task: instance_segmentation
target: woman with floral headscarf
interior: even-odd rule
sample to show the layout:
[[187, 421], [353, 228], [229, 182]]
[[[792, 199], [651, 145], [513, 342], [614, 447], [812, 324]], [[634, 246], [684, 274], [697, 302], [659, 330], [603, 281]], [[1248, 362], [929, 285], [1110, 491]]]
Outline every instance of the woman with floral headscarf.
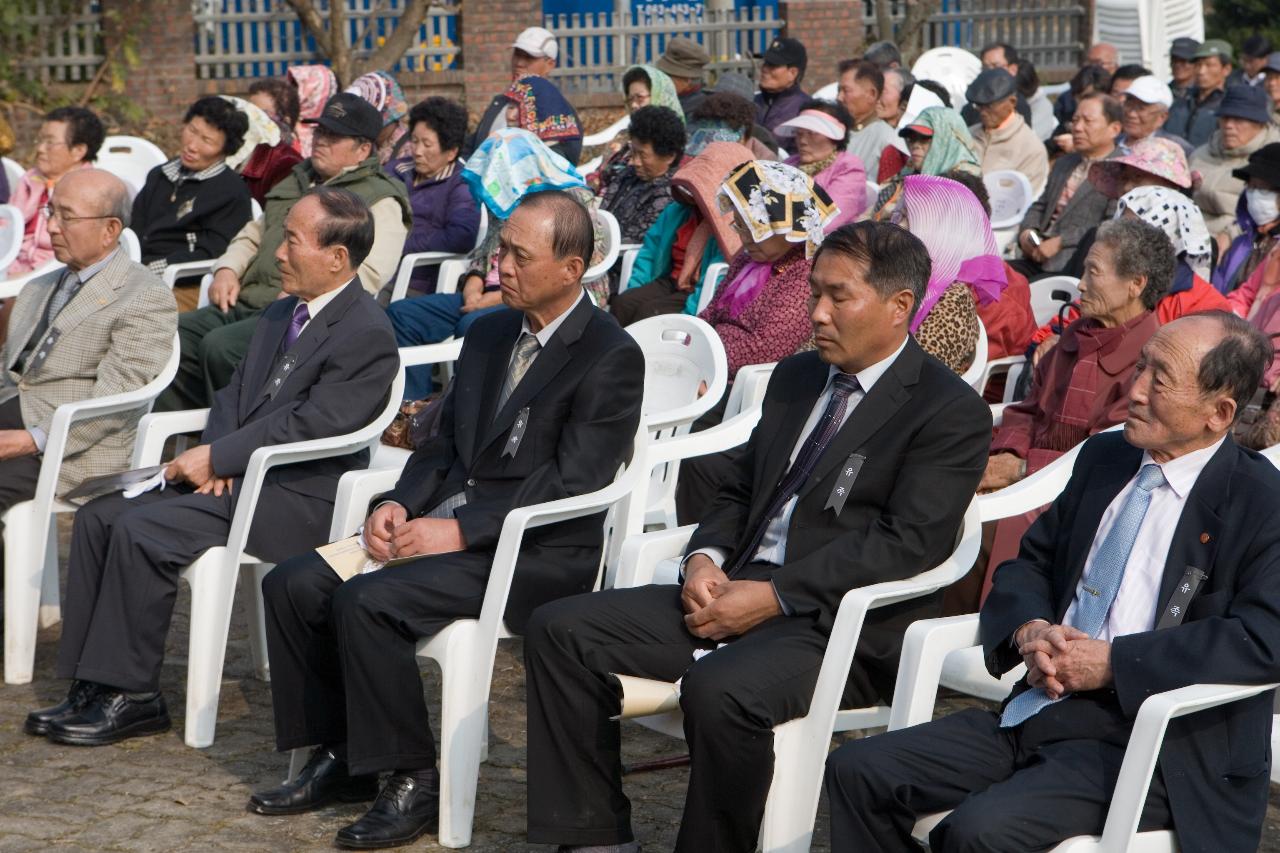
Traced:
[[582, 148], [582, 135], [581, 124], [575, 111], [558, 88], [547, 79], [531, 74], [514, 81], [503, 95], [509, 102], [506, 118], [507, 127], [530, 131], [554, 151], [573, 164], [577, 164]]
[[289, 68], [285, 74], [297, 89], [299, 104], [299, 119], [294, 129], [295, 138], [300, 152], [304, 158], [310, 157], [315, 125], [304, 123], [309, 119], [318, 119], [327, 101], [339, 91], [337, 78], [326, 65], [303, 65]]
[[924, 109], [909, 125], [900, 129], [899, 134], [908, 145], [909, 159], [901, 172], [884, 184], [873, 207], [872, 218], [880, 222], [890, 215], [902, 192], [904, 178], [911, 175], [941, 176], [953, 171], [961, 171], [981, 175], [981, 167], [976, 145], [959, 114], [951, 108], [935, 106]]
[[813, 336], [808, 308], [810, 263], [824, 236], [824, 229], [840, 211], [825, 191], [799, 169], [778, 162], [754, 160], [740, 166], [725, 179], [717, 197], [720, 209], [733, 215], [733, 228], [742, 240], [743, 250], [734, 258], [710, 305], [699, 316], [715, 328], [725, 347], [731, 378], [745, 365], [778, 361], [799, 351]]
[[[629, 68], [622, 77], [623, 89], [627, 111], [631, 114], [646, 106], [665, 107], [671, 110], [684, 124], [685, 118], [673, 81], [665, 73], [650, 65], [636, 65]], [[611, 151], [596, 171], [587, 176], [587, 184], [600, 195], [611, 181], [627, 167], [631, 152], [629, 138], [611, 143]]]
[[375, 143], [380, 164], [384, 165], [400, 155], [400, 150], [408, 137], [407, 115], [408, 107], [402, 88], [391, 75], [383, 71], [373, 71], [358, 77], [345, 91], [360, 96], [381, 113], [383, 128]]

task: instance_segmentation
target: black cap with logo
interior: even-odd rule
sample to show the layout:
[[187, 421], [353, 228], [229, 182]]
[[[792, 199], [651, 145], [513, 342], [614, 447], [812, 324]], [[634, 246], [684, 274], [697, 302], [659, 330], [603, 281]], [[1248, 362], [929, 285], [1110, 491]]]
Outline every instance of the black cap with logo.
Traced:
[[383, 126], [381, 115], [371, 104], [356, 94], [344, 92], [333, 96], [325, 105], [323, 112], [318, 118], [304, 120], [304, 123], [313, 124], [336, 135], [358, 138], [376, 142]]

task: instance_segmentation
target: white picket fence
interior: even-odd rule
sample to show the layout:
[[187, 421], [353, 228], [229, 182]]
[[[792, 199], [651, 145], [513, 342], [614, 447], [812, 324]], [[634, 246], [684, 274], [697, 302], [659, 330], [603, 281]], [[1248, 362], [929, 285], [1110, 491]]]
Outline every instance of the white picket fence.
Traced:
[[17, 3], [23, 8], [25, 21], [33, 26], [25, 40], [15, 34], [7, 41], [0, 44], [0, 49], [8, 57], [19, 57], [18, 67], [27, 77], [44, 83], [57, 82], [83, 82], [91, 80], [104, 59], [101, 29], [101, 12], [98, 0], [87, 0], [78, 6], [44, 0], [0, 0], [4, 3]]

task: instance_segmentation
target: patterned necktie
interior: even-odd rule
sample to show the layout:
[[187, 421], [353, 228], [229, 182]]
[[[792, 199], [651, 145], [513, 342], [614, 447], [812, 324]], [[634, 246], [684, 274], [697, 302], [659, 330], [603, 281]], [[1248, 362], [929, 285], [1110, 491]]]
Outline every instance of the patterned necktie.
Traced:
[[746, 547], [740, 551], [738, 557], [725, 571], [730, 576], [752, 558], [772, 521], [805, 483], [827, 445], [842, 425], [849, 398], [860, 386], [856, 377], [848, 374], [837, 373], [833, 381], [832, 395], [817, 423], [807, 437], [795, 459], [777, 487], [767, 510], [758, 522]]
[[528, 332], [524, 332], [515, 345], [505, 380], [501, 392], [495, 414], [501, 411], [508, 399], [525, 375], [540, 350], [540, 345], [536, 337]]
[[308, 307], [305, 302], [299, 301], [296, 307], [289, 327], [284, 338], [282, 351], [287, 352], [296, 342], [310, 318]]
[[[1088, 578], [1089, 585], [1080, 584], [1083, 595], [1078, 594], [1074, 627], [1096, 638], [1103, 628], [1122, 581], [1129, 557], [1149, 506], [1153, 491], [1166, 482], [1160, 466], [1147, 463], [1139, 472], [1135, 487], [1128, 496], [1120, 512], [1098, 551]], [[1042, 688], [1033, 688], [1018, 695], [1006, 705], [1000, 721], [1001, 727], [1011, 727], [1020, 724], [1057, 700], [1050, 699]]]

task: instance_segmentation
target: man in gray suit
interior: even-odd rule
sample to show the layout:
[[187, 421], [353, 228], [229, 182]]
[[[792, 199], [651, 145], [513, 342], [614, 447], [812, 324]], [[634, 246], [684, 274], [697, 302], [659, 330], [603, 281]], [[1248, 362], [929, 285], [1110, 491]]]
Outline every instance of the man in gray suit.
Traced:
[[[74, 170], [59, 181], [49, 204], [49, 232], [56, 259], [66, 265], [27, 283], [16, 298], [9, 322], [0, 378], [0, 513], [34, 496], [45, 445], [55, 410], [62, 404], [135, 390], [158, 376], [171, 354], [177, 314], [173, 293], [142, 265], [130, 260], [118, 241], [130, 218], [127, 189], [118, 177], [96, 169]], [[66, 491], [88, 477], [127, 469], [141, 409], [127, 413], [91, 419], [74, 425], [68, 437], [58, 491]]]
[[[179, 572], [206, 550], [226, 542], [241, 483], [253, 451], [260, 447], [346, 434], [368, 424], [385, 405], [399, 361], [391, 324], [355, 273], [374, 243], [374, 220], [367, 204], [350, 190], [324, 186], [307, 192], [291, 209], [284, 223], [285, 238], [276, 252], [285, 297], [268, 305], [253, 333], [246, 358], [214, 400], [200, 444], [181, 454], [167, 466], [168, 488], [127, 499], [116, 493], [92, 501], [77, 513], [71, 544], [57, 676], [74, 680], [66, 701], [28, 715], [25, 730], [63, 744], [100, 745], [169, 729], [170, 720], [158, 681]], [[272, 563], [325, 543], [339, 478], [347, 471], [367, 466], [368, 449], [347, 455], [284, 466], [267, 472], [248, 540], [248, 551]]]

